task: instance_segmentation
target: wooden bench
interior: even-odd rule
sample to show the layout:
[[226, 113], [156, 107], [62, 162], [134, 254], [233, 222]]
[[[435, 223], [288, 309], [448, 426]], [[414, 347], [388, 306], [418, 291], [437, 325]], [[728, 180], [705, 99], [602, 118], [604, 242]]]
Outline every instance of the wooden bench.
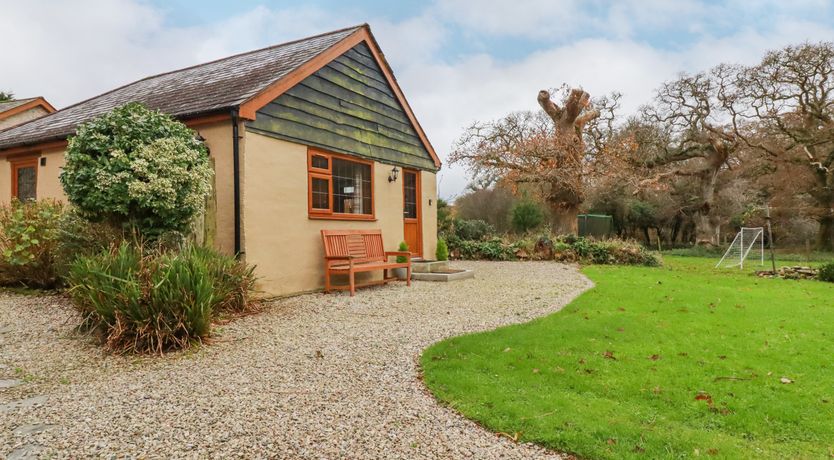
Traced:
[[[325, 293], [334, 290], [350, 290], [351, 296], [355, 295], [355, 288], [378, 284], [383, 284], [397, 278], [388, 274], [388, 269], [403, 268], [407, 269], [407, 286], [411, 285], [411, 253], [403, 251], [384, 251], [381, 230], [321, 230], [325, 256]], [[358, 285], [355, 281], [355, 273], [383, 270], [383, 279]], [[348, 276], [349, 284], [336, 286], [331, 284], [331, 276], [335, 274]], [[390, 262], [389, 257], [402, 256], [406, 257], [406, 263]]]

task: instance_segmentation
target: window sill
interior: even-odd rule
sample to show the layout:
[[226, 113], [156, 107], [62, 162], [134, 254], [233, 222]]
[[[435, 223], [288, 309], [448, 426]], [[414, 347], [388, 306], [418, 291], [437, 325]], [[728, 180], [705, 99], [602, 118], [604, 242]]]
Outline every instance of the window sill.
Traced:
[[331, 220], [354, 221], [376, 221], [377, 219], [372, 215], [361, 215], [339, 214], [308, 214], [308, 219], [313, 220]]

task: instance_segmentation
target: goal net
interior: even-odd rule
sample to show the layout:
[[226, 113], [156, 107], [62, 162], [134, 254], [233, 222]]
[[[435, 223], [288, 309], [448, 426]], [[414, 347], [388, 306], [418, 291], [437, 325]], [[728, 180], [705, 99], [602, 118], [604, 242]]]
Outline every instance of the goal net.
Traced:
[[736, 267], [743, 268], [744, 262], [752, 252], [759, 260], [762, 266], [764, 263], [764, 229], [760, 227], [751, 228], [747, 227], [742, 227], [721, 259], [715, 266], [717, 268], [722, 266], [727, 268]]

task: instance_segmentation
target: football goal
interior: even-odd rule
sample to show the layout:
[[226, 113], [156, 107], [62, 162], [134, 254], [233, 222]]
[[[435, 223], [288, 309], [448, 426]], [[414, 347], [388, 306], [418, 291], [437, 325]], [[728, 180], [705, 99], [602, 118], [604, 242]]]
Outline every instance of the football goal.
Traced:
[[760, 260], [760, 264], [764, 266], [764, 231], [763, 227], [742, 227], [721, 259], [715, 266], [717, 268], [722, 266], [728, 268], [739, 266], [740, 270], [751, 252]]

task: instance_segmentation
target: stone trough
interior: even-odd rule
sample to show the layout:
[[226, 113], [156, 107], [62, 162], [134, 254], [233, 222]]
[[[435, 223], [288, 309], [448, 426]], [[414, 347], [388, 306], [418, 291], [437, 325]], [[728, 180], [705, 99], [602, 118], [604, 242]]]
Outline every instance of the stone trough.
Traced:
[[449, 261], [422, 260], [412, 261], [412, 279], [423, 281], [438, 281], [445, 282], [471, 278], [474, 278], [474, 271], [472, 270], [449, 268]]

